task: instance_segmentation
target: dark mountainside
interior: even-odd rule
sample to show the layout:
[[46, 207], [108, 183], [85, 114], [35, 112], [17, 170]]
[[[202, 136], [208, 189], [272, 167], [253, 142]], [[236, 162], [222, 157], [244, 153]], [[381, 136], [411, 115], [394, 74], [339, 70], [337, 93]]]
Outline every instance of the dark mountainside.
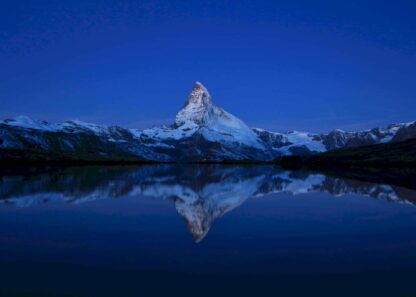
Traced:
[[304, 159], [305, 165], [312, 167], [323, 167], [327, 166], [348, 167], [368, 166], [373, 167], [416, 167], [416, 138], [404, 141], [379, 144], [374, 145], [339, 149], [317, 154]]

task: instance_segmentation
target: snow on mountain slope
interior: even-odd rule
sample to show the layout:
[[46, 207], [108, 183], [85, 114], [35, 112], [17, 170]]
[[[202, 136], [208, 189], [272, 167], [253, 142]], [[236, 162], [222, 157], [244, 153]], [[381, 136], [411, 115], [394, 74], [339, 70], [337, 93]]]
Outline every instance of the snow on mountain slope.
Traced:
[[272, 132], [257, 128], [253, 129], [253, 130], [263, 142], [267, 144], [276, 154], [281, 155], [304, 154], [315, 152], [322, 152], [326, 151], [326, 149], [322, 139], [319, 134], [305, 133], [307, 132], [292, 131], [284, 133]]
[[76, 120], [72, 120], [68, 121], [58, 124], [51, 123], [44, 121], [40, 121], [34, 120], [26, 116], [17, 116], [17, 117], [9, 119], [4, 120], [2, 123], [10, 126], [14, 126], [22, 128], [53, 132], [57, 132], [60, 131], [72, 133], [83, 132], [88, 132], [98, 134], [108, 134], [109, 130], [107, 126], [88, 123], [82, 121]]
[[[82, 133], [92, 134], [96, 136], [105, 138], [111, 142], [127, 142], [131, 135], [129, 130], [121, 128], [122, 127], [99, 125], [76, 120], [71, 120], [58, 124], [34, 120], [26, 116], [19, 116], [11, 119], [7, 119], [0, 123], [8, 126], [17, 127], [21, 129], [32, 130], [40, 132], [61, 132], [73, 134]], [[28, 133], [25, 137], [29, 137]]]
[[180, 139], [189, 137], [193, 135], [197, 131], [199, 127], [190, 123], [188, 125], [184, 124], [184, 125], [178, 128], [166, 127], [166, 126], [150, 128], [149, 129], [145, 129], [140, 132], [136, 132], [135, 137], [141, 137], [141, 136], [161, 141], [169, 139], [179, 140]]
[[271, 149], [277, 153], [285, 155], [302, 155], [326, 151], [339, 148], [352, 147], [382, 143], [396, 140], [401, 141], [416, 137], [416, 122], [392, 124], [385, 128], [375, 128], [363, 131], [353, 132], [348, 132], [338, 129], [336, 129], [326, 134], [319, 134], [294, 131], [283, 133], [272, 132], [257, 128], [253, 130]]
[[290, 148], [292, 148], [296, 146], [304, 146], [312, 152], [322, 152], [326, 151], [325, 145], [323, 144], [322, 140], [317, 137], [317, 135], [303, 132], [293, 131], [286, 134], [285, 133], [286, 140], [292, 144], [287, 146], [286, 146], [279, 150], [277, 150], [283, 153], [290, 152]]
[[52, 124], [45, 121], [37, 121], [30, 118], [26, 116], [17, 116], [17, 117], [9, 119], [5, 119], [4, 121], [0, 122], [1, 123], [11, 126], [19, 127], [29, 129], [34, 129], [48, 131], [57, 131], [61, 129], [60, 125], [58, 124]]
[[60, 125], [62, 131], [63, 130], [69, 132], [86, 132], [93, 133], [97, 135], [104, 135], [109, 134], [109, 127], [103, 125], [99, 125], [91, 123], [87, 123], [82, 121], [76, 120], [71, 120], [65, 122]]
[[355, 132], [347, 132], [338, 129], [334, 130], [327, 134], [321, 134], [324, 143], [327, 151], [329, 150], [346, 147], [352, 147], [382, 143], [385, 143], [391, 141], [395, 138], [397, 134], [404, 134], [404, 130], [408, 130], [406, 136], [402, 140], [408, 139], [416, 136], [416, 125], [412, 128], [412, 123], [404, 123], [392, 124], [385, 128], [375, 128], [367, 130]]

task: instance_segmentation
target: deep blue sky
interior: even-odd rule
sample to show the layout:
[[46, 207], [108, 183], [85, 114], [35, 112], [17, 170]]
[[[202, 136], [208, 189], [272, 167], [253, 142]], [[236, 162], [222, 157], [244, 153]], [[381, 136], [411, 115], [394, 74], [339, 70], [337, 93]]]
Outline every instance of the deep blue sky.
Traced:
[[292, 129], [319, 132], [338, 128], [354, 130], [416, 119], [416, 5], [409, 1], [264, 1], [258, 0], [222, 1], [90, 1], [1, 1], [0, 20], [0, 118], [23, 114], [39, 119], [58, 121], [73, 119], [138, 128], [172, 122], [177, 111], [181, 108], [194, 81], [199, 80], [209, 89], [216, 104], [239, 117], [249, 125], [280, 131]]

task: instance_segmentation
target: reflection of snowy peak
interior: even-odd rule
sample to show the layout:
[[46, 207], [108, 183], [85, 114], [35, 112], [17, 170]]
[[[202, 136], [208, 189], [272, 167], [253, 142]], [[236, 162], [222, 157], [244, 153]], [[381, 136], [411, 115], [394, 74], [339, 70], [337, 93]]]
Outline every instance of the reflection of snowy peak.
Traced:
[[327, 134], [317, 134], [293, 131], [285, 133], [270, 132], [262, 129], [251, 129], [242, 121], [214, 104], [209, 92], [200, 82], [196, 81], [183, 107], [177, 114], [174, 123], [170, 126], [157, 127], [143, 130], [127, 129], [116, 126], [105, 126], [76, 121], [69, 121], [59, 124], [37, 121], [22, 116], [0, 122], [0, 159], [75, 160], [181, 161], [248, 161], [270, 161], [282, 155], [306, 155], [344, 147], [350, 147], [405, 140], [416, 137], [416, 122], [401, 124], [393, 124], [385, 128], [379, 128], [358, 132], [349, 132], [335, 130]]
[[258, 197], [274, 193], [286, 193], [292, 195], [298, 195], [316, 192], [326, 192], [334, 196], [340, 196], [350, 194], [355, 194], [393, 201], [416, 204], [416, 191], [401, 187], [327, 176], [300, 171], [282, 171], [273, 166], [230, 166], [212, 165], [190, 166], [168, 165], [156, 165], [139, 167], [78, 167], [57, 169], [27, 176], [20, 176], [15, 174], [5, 175], [0, 175], [0, 203], [12, 206], [24, 207], [56, 201], [64, 201], [75, 204], [103, 199], [130, 196], [147, 196], [172, 201], [177, 211], [183, 218], [195, 241], [201, 241], [209, 231], [215, 220], [241, 205], [251, 197]]
[[234, 182], [225, 179], [223, 183], [216, 183], [208, 184], [196, 194], [197, 199], [179, 199], [175, 200], [176, 209], [185, 220], [190, 231], [193, 235], [194, 240], [197, 242], [203, 239], [208, 232], [214, 221], [230, 211], [238, 207], [255, 193], [263, 180], [264, 176], [257, 176], [244, 180], [234, 180]]

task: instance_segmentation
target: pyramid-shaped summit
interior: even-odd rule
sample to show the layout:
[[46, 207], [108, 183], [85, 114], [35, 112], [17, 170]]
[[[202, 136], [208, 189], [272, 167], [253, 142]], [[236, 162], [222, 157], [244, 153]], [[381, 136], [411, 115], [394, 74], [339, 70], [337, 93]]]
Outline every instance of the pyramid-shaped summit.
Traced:
[[191, 91], [185, 104], [185, 106], [191, 104], [199, 104], [208, 105], [212, 104], [212, 99], [207, 89], [203, 84], [198, 81], [196, 81], [193, 86]]
[[174, 126], [185, 131], [198, 131], [206, 140], [213, 141], [220, 141], [235, 142], [260, 148], [262, 148], [262, 145], [253, 131], [242, 121], [233, 115], [225, 111], [221, 108], [213, 104], [212, 98], [207, 89], [199, 81], [195, 82], [183, 108], [177, 113]]
[[208, 91], [199, 81], [195, 82], [183, 108], [180, 110], [176, 116], [175, 123], [178, 127], [188, 122], [192, 122], [198, 125], [204, 124], [204, 120], [208, 117], [213, 108], [212, 99]]

